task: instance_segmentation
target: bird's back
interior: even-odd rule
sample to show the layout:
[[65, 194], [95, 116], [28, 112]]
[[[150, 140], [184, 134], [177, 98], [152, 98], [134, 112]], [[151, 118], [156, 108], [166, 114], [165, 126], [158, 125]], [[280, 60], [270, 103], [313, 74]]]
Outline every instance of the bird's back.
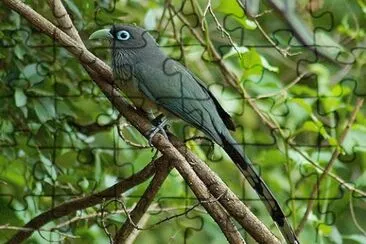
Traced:
[[171, 113], [196, 127], [212, 137], [215, 141], [221, 145], [221, 139], [219, 135], [223, 130], [227, 130], [226, 126], [219, 112], [219, 108], [227, 115], [226, 119], [231, 117], [222, 109], [211, 93], [198, 78], [191, 73], [181, 64], [174, 60], [167, 58], [163, 60], [156, 60], [153, 65], [144, 62], [140, 62], [135, 65], [135, 71], [134, 75], [138, 83], [139, 89], [151, 100], [163, 107]]

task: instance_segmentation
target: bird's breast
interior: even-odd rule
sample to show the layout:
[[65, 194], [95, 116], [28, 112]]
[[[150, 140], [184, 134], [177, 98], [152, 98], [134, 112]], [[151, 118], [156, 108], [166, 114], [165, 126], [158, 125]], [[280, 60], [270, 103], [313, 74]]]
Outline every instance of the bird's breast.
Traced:
[[143, 94], [139, 88], [137, 79], [133, 78], [129, 80], [118, 80], [118, 86], [120, 90], [124, 93], [125, 97], [126, 97], [132, 102], [134, 106], [139, 108], [143, 110], [148, 113], [158, 114], [162, 113], [168, 117], [171, 118], [176, 118], [173, 115], [161, 106], [160, 106]]

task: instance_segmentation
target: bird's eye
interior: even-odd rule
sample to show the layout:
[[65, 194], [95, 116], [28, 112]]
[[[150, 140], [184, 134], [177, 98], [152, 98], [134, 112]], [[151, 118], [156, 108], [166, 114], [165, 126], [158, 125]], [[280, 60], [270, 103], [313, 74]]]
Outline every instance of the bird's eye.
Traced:
[[117, 32], [117, 39], [124, 41], [130, 39], [131, 36], [129, 32], [125, 30], [120, 30], [122, 31]]

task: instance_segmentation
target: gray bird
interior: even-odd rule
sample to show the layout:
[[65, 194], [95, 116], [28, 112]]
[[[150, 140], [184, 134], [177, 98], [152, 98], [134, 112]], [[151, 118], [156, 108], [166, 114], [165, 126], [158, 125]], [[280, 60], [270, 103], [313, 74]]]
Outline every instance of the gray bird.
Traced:
[[[154, 108], [162, 111], [164, 115], [171, 114], [182, 119], [202, 131], [224, 149], [263, 201], [272, 218], [277, 224], [288, 243], [299, 243], [280, 206], [267, 186], [256, 172], [251, 162], [241, 147], [230, 134], [229, 130], [235, 130], [234, 124], [230, 116], [222, 107], [214, 96], [202, 81], [180, 63], [166, 56], [160, 49], [153, 37], [145, 30], [136, 26], [124, 25], [115, 25], [110, 29], [104, 29], [94, 32], [88, 39], [109, 39], [112, 46], [112, 67], [115, 79], [119, 82], [118, 86], [134, 103], [138, 107], [148, 112]], [[162, 119], [160, 123], [156, 125], [156, 130], [152, 131], [151, 137], [162, 128], [166, 120]]]

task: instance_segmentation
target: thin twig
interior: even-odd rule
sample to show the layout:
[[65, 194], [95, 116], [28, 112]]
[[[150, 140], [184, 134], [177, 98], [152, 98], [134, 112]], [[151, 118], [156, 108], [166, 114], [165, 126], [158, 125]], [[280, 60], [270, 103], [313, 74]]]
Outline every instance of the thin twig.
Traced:
[[[316, 193], [317, 194], [319, 190], [320, 184], [332, 168], [341, 151], [340, 147], [338, 146], [337, 146], [334, 151], [328, 163], [324, 169], [317, 182], [313, 187], [312, 192], [310, 195], [306, 211], [297, 228], [295, 232], [297, 235], [301, 232], [304, 227], [308, 217], [313, 208], [316, 197]], [[363, 98], [358, 98], [355, 105], [354, 109], [351, 114], [350, 118], [347, 123], [345, 128], [342, 133], [339, 140], [339, 145], [342, 145], [351, 127], [355, 120], [356, 116], [362, 105], [364, 100]]]
[[271, 122], [271, 118], [268, 119], [260, 110], [256, 103], [251, 98], [250, 100], [250, 96], [247, 91], [242, 85], [241, 88], [241, 89], [245, 99], [247, 100], [249, 104], [252, 108], [257, 114], [265, 124], [271, 128], [272, 130], [280, 128], [274, 123], [276, 122], [272, 121]]
[[107, 211], [104, 211], [105, 207], [105, 199], [104, 199], [102, 204], [100, 205], [102, 205], [101, 210], [101, 221], [102, 227], [107, 236], [109, 240], [109, 242], [110, 244], [114, 244], [114, 242], [112, 236], [107, 227], [105, 223], [105, 217], [104, 219], [105, 213]]
[[261, 17], [267, 14], [269, 14], [273, 12], [273, 9], [267, 9], [269, 10], [264, 10], [264, 11], [260, 13], [255, 15], [254, 18], [256, 19]]
[[123, 207], [124, 211], [127, 216], [129, 220], [131, 225], [133, 225], [134, 228], [138, 230], [148, 230], [152, 229], [161, 224], [170, 220], [181, 217], [186, 215], [190, 212], [194, 210], [198, 207], [202, 205], [204, 203], [206, 204], [218, 202], [221, 198], [225, 196], [226, 192], [223, 192], [216, 198], [206, 200], [202, 200], [195, 204], [189, 207], [187, 207], [183, 208], [186, 210], [181, 213], [173, 215], [165, 218], [147, 227], [139, 227], [132, 219], [125, 205]]
[[174, 38], [177, 42], [179, 45], [180, 50], [181, 54], [181, 61], [185, 66], [186, 62], [185, 57], [184, 44], [182, 40], [182, 36], [180, 32], [178, 36], [178, 31], [175, 24], [174, 20], [174, 16], [172, 12], [171, 8], [168, 8], [168, 10], [170, 18], [169, 18], [172, 25]]
[[211, 3], [211, 0], [208, 0], [208, 2], [202, 16], [201, 27], [201, 28], [203, 32], [207, 32], [206, 28], [205, 19], [207, 12], [209, 12], [213, 18], [215, 22], [217, 30], [221, 32], [221, 34], [226, 36], [229, 41], [229, 42], [236, 51], [239, 57], [241, 57], [241, 54], [238, 49], [236, 44], [233, 41], [230, 34], [229, 34], [221, 24], [213, 11]]
[[[39, 231], [46, 232], [55, 233], [55, 232], [61, 236], [67, 238], [76, 239], [81, 237], [69, 234], [64, 233], [60, 231], [56, 230], [56, 228], [51, 228], [49, 229], [45, 228], [36, 229]], [[26, 232], [30, 231], [34, 231], [35, 229], [30, 228], [28, 227], [24, 227], [12, 226], [8, 224], [4, 224], [6, 225], [0, 225], [0, 230], [14, 230]], [[58, 240], [56, 241], [61, 241], [63, 240]], [[57, 242], [55, 241], [57, 240], [53, 240], [53, 241]]]
[[237, 79], [235, 75], [225, 66], [222, 60], [222, 59], [217, 51], [213, 46], [212, 43], [206, 43], [204, 39], [201, 36], [197, 29], [192, 27], [189, 22], [182, 13], [176, 11], [173, 5], [170, 4], [169, 6], [175, 14], [182, 22], [184, 24], [187, 26], [193, 35], [203, 47], [206, 47], [213, 55], [215, 60], [214, 61], [218, 64], [220, 69], [223, 74], [224, 77], [232, 87], [237, 87]]
[[[366, 197], [366, 192], [354, 187], [353, 185], [347, 182], [340, 177], [331, 172], [327, 172], [328, 175], [338, 182], [345, 188], [352, 192], [354, 192], [358, 194], [363, 197]], [[320, 166], [310, 158], [306, 155], [299, 149], [294, 146], [295, 145], [290, 144], [291, 148], [293, 149], [301, 155], [305, 160], [311, 164], [317, 169], [321, 172], [324, 172], [325, 170], [324, 168]]]
[[365, 231], [359, 223], [356, 216], [355, 215], [353, 207], [353, 197], [351, 193], [350, 195], [350, 210], [352, 218], [353, 221], [358, 230], [365, 236], [366, 236], [366, 229]]
[[[41, 231], [50, 232], [59, 231], [59, 229], [66, 227], [73, 223], [82, 221], [83, 220], [87, 220], [95, 218], [100, 217], [103, 215], [106, 217], [117, 214], [119, 215], [133, 210], [133, 208], [131, 208], [124, 210], [122, 209], [113, 211], [105, 212], [97, 212], [89, 214], [82, 216], [76, 216], [66, 221], [59, 224], [54, 227], [48, 228], [41, 228], [35, 229], [22, 227], [18, 226], [14, 226], [9, 224], [0, 225], [0, 230], [22, 230], [29, 231], [33, 230], [33, 231], [37, 230]], [[195, 206], [192, 210], [197, 211], [195, 212], [207, 214], [207, 212], [202, 209], [198, 209], [196, 205], [198, 204], [195, 204], [190, 206], [174, 207], [164, 208], [160, 207], [156, 208], [154, 207], [147, 210], [148, 213], [165, 212], [176, 211], [184, 209], [191, 208]], [[170, 216], [169, 219], [175, 218], [174, 216]], [[168, 220], [164, 220], [165, 223]]]
[[159, 33], [161, 32], [161, 28], [163, 20], [165, 16], [166, 11], [170, 2], [172, 1], [170, 0], [165, 0], [162, 14], [160, 18], [156, 29]]
[[117, 129], [118, 134], [123, 141], [130, 146], [133, 147], [141, 149], [151, 148], [150, 147], [149, 145], [144, 145], [137, 143], [134, 142], [126, 138], [123, 134], [123, 129], [126, 128], [133, 126], [127, 123], [123, 123], [118, 126], [118, 131]]
[[114, 242], [119, 243], [125, 243], [126, 241], [132, 233], [134, 229], [138, 230], [136, 227], [138, 222], [139, 222], [148, 209], [162, 185], [168, 176], [172, 168], [172, 167], [168, 160], [156, 173], [149, 185], [131, 213], [128, 213], [123, 202], [122, 203], [123, 209], [127, 212], [125, 212], [128, 218], [125, 222], [117, 232], [114, 238]]
[[291, 53], [289, 52], [290, 46], [289, 46], [285, 49], [279, 47], [267, 34], [259, 23], [256, 19], [253, 19], [253, 20], [258, 28], [262, 34], [267, 40], [281, 55], [285, 57], [289, 56], [293, 56], [301, 54], [301, 52], [293, 53]]
[[262, 98], [267, 98], [279, 95], [286, 93], [289, 89], [299, 82], [304, 76], [308, 74], [308, 72], [303, 72], [291, 82], [279, 91], [277, 92], [270, 93], [257, 96], [249, 99], [253, 100], [264, 99]]

